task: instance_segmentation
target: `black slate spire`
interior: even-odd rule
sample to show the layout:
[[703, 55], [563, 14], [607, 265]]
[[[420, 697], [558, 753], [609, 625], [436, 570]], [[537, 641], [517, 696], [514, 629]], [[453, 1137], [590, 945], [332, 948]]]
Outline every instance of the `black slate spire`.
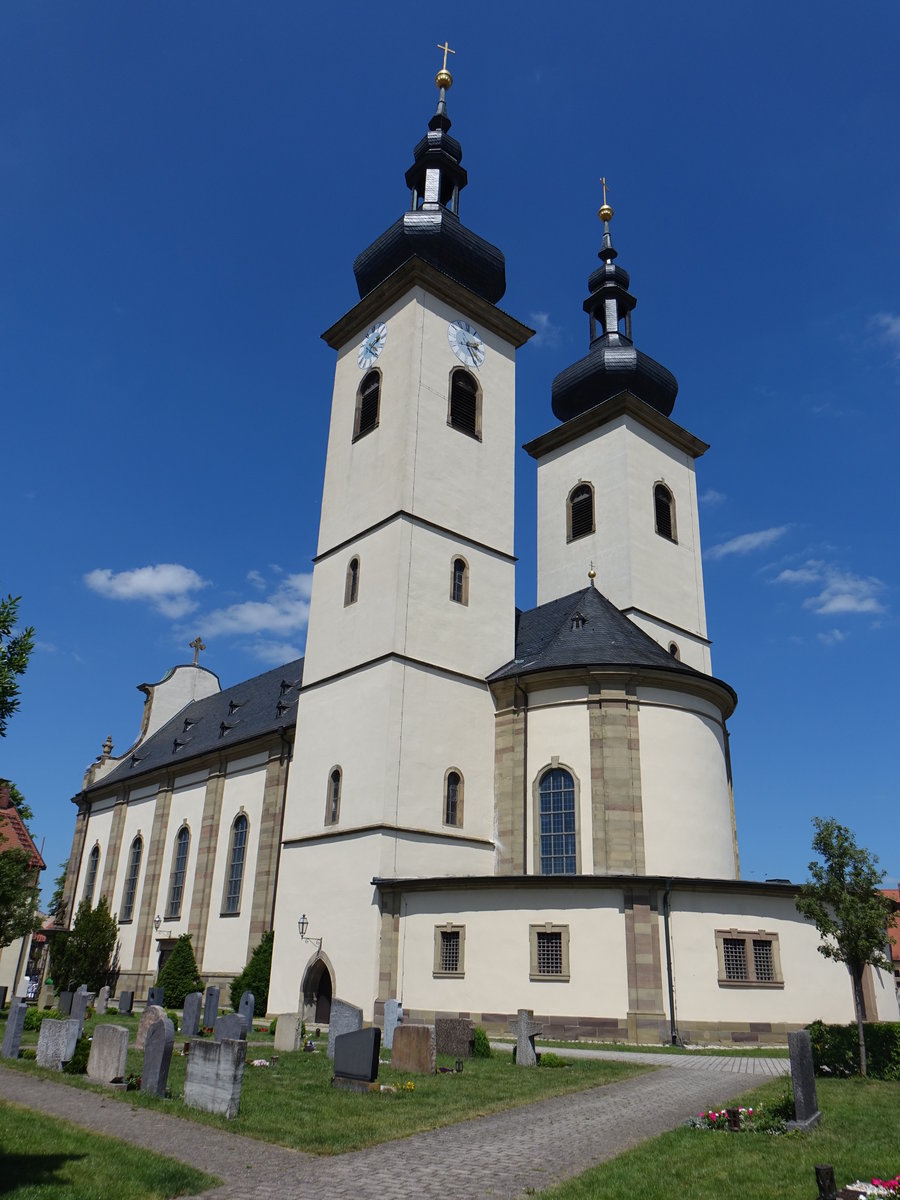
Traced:
[[606, 185], [604, 180], [604, 202], [598, 214], [603, 222], [603, 238], [598, 256], [603, 262], [588, 279], [589, 295], [583, 306], [590, 319], [590, 353], [557, 375], [552, 384], [552, 406], [554, 414], [561, 420], [568, 420], [626, 390], [666, 416], [671, 414], [678, 388], [677, 380], [665, 367], [635, 348], [632, 339], [631, 314], [637, 302], [628, 290], [630, 279], [628, 272], [614, 263], [618, 253], [612, 244], [610, 228], [613, 210], [606, 201]]

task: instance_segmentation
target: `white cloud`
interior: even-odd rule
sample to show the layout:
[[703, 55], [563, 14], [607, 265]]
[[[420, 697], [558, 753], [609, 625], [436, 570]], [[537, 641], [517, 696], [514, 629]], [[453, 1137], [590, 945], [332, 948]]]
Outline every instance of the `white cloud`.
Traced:
[[713, 508], [721, 506], [727, 499], [726, 495], [712, 488], [707, 488], [699, 497], [699, 502], [708, 508]]
[[847, 634], [836, 628], [826, 632], [820, 633], [817, 635], [820, 641], [826, 645], [834, 645], [846, 640]]
[[774, 581], [777, 583], [782, 582], [787, 583], [806, 584], [819, 582], [823, 579], [826, 565], [823, 561], [809, 560], [799, 568], [788, 568], [780, 572]]
[[92, 590], [109, 599], [149, 602], [162, 615], [172, 618], [179, 618], [195, 610], [198, 605], [191, 594], [209, 585], [207, 581], [191, 569], [178, 564], [163, 563], [120, 572], [115, 572], [108, 568], [94, 570], [84, 575], [84, 582]]
[[302, 656], [302, 649], [291, 643], [261, 639], [243, 647], [247, 652], [265, 664], [274, 666], [289, 662]]
[[309, 600], [313, 575], [299, 573], [285, 576], [273, 593], [263, 600], [243, 602], [214, 610], [201, 620], [204, 636], [271, 633], [284, 635], [298, 632], [305, 628], [309, 612]]
[[785, 525], [739, 535], [723, 543], [714, 546], [704, 555], [708, 559], [715, 560], [732, 555], [743, 555], [769, 546], [782, 537], [789, 529], [789, 525]]
[[262, 574], [257, 569], [253, 569], [247, 572], [246, 579], [256, 590], [264, 591], [266, 587], [266, 581]]
[[543, 347], [557, 347], [561, 341], [562, 327], [553, 323], [548, 312], [533, 312], [529, 314], [529, 319], [536, 332], [531, 341], [531, 345]]
[[819, 588], [817, 594], [809, 596], [803, 601], [804, 606], [819, 615], [850, 614], [879, 614], [886, 611], [880, 597], [886, 586], [883, 581], [875, 577], [863, 577], [822, 560], [809, 560], [797, 568], [781, 570], [774, 582], [796, 585], [813, 585]]
[[871, 324], [880, 340], [892, 348], [896, 357], [900, 359], [900, 316], [889, 313], [881, 312], [874, 315], [871, 320]]

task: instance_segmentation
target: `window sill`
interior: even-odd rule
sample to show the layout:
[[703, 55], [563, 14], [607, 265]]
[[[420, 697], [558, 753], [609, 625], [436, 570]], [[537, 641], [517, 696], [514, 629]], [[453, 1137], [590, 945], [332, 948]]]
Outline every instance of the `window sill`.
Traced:
[[528, 976], [531, 982], [564, 982], [568, 983], [570, 980], [570, 975], [561, 973], [559, 974], [550, 974], [544, 973], [542, 974], [532, 973]]
[[354, 444], [375, 431], [378, 427], [378, 422], [376, 424], [362, 431], [355, 434], [354, 435], [351, 440], [351, 444]]
[[741, 988], [784, 989], [784, 981], [731, 980], [718, 979], [718, 986], [726, 988]]
[[220, 918], [235, 918], [240, 917], [240, 910], [232, 912], [227, 912], [223, 911], [219, 913]]
[[131, 925], [133, 922], [133, 918], [117, 918], [117, 922], [119, 926], [127, 925]]
[[435, 970], [433, 973], [433, 978], [450, 978], [461, 979], [465, 977], [465, 971], [445, 971]]
[[481, 443], [482, 441], [482, 436], [480, 431], [475, 432], [462, 428], [448, 420], [447, 423], [447, 427], [466, 436], [475, 441]]

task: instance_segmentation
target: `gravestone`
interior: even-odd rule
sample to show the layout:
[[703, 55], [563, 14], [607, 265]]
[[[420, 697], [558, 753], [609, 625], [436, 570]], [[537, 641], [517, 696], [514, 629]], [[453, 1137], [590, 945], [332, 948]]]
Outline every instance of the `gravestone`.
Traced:
[[241, 996], [238, 1009], [239, 1014], [245, 1019], [247, 1029], [251, 1031], [255, 1007], [255, 997], [253, 993], [249, 991], [245, 991]]
[[89, 995], [86, 990], [80, 989], [73, 994], [70, 1012], [71, 1018], [78, 1021], [79, 1029], [79, 1036], [82, 1035]]
[[145, 1044], [147, 1033], [151, 1025], [166, 1018], [165, 1010], [158, 1006], [152, 1005], [145, 1008], [139, 1023], [135, 1044], [135, 1049], [142, 1050], [145, 1048]]
[[71, 1012], [73, 992], [69, 990], [65, 990], [60, 992], [58, 1000], [58, 1011], [67, 1015]]
[[474, 1048], [474, 1020], [462, 1018], [435, 1018], [436, 1053], [464, 1059], [473, 1057]]
[[216, 1019], [214, 1027], [214, 1038], [217, 1043], [227, 1040], [246, 1040], [247, 1030], [243, 1017], [238, 1013], [231, 1013]]
[[0, 985], [0, 1009], [4, 1008], [6, 1005], [8, 993], [8, 985]]
[[45, 982], [41, 987], [38, 1000], [38, 1008], [42, 1010], [53, 1008], [55, 997], [53, 987]]
[[519, 1009], [516, 1021], [510, 1024], [511, 1031], [515, 1033], [517, 1038], [516, 1055], [516, 1065], [521, 1066], [537, 1066], [537, 1058], [534, 1042], [535, 1036], [542, 1034], [543, 1024], [534, 1021], [533, 1010]]
[[154, 1005], [164, 1007], [164, 986], [157, 985], [149, 988], [145, 1008]]
[[424, 1025], [410, 1025], [402, 1024], [395, 1029], [391, 1059], [392, 1068], [403, 1073], [436, 1074], [436, 1047], [434, 1026]]
[[356, 1031], [362, 1028], [363, 1016], [361, 1009], [338, 998], [334, 998], [331, 1005], [327, 1049], [327, 1057], [333, 1061], [334, 1057], [334, 1038], [343, 1034]]
[[788, 1042], [795, 1111], [795, 1119], [786, 1123], [787, 1130], [808, 1130], [818, 1125], [821, 1119], [821, 1113], [818, 1106], [810, 1035], [808, 1029], [788, 1033]]
[[375, 1027], [339, 1035], [335, 1040], [334, 1074], [335, 1080], [344, 1079], [369, 1083], [375, 1081], [378, 1077], [381, 1031]]
[[73, 1019], [59, 1020], [48, 1019], [41, 1023], [36, 1057], [37, 1065], [60, 1071], [64, 1062], [68, 1062], [73, 1056], [78, 1038], [78, 1021]]
[[128, 1044], [128, 1028], [106, 1023], [96, 1026], [92, 1039], [87, 1068], [87, 1077], [95, 1082], [110, 1083], [123, 1080], [125, 1075]]
[[11, 1003], [1, 1049], [0, 1056], [6, 1059], [18, 1059], [19, 1051], [23, 1032], [27, 1005], [21, 999], [14, 999]]
[[132, 991], [123, 991], [119, 993], [118, 1009], [119, 1015], [128, 1015], [132, 1013], [133, 1007], [134, 992]]
[[161, 1098], [165, 1097], [168, 1076], [174, 1045], [174, 1025], [171, 1019], [165, 1016], [160, 1020], [153, 1022], [147, 1030], [141, 1076], [141, 1091]]
[[198, 992], [192, 992], [186, 996], [184, 1001], [181, 1033], [185, 1039], [191, 1039], [197, 1035], [199, 1028], [201, 1015], [202, 993]]
[[230, 1039], [220, 1042], [198, 1039], [191, 1042], [191, 1050], [187, 1059], [184, 1096], [185, 1105], [204, 1111], [223, 1115], [228, 1119], [232, 1119], [238, 1114], [247, 1045], [246, 1041]]
[[274, 1049], [279, 1052], [290, 1052], [302, 1049], [302, 1027], [303, 1023], [302, 1012], [278, 1014], [274, 1040]]
[[98, 992], [95, 1003], [95, 1008], [97, 1015], [105, 1015], [108, 1007], [110, 988], [104, 985]]
[[403, 1022], [403, 1008], [399, 1000], [390, 999], [385, 1001], [384, 1012], [384, 1028], [383, 1045], [388, 1049], [392, 1049], [394, 1033], [397, 1027]]
[[218, 1012], [220, 992], [219, 987], [210, 985], [206, 989], [204, 1002], [203, 1021], [203, 1027], [211, 1029], [214, 1027]]

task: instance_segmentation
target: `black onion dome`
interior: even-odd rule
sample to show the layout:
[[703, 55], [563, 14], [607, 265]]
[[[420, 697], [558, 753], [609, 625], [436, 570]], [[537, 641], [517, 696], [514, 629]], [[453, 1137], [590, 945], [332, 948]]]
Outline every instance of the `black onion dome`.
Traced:
[[670, 371], [634, 346], [631, 335], [631, 314], [637, 302], [628, 291], [630, 280], [628, 272], [614, 263], [617, 253], [611, 242], [607, 219], [599, 257], [604, 261], [591, 275], [588, 282], [589, 295], [583, 306], [590, 318], [591, 343], [588, 355], [560, 372], [552, 383], [552, 409], [558, 419], [566, 421], [627, 390], [667, 417], [672, 411], [678, 389], [677, 380]]
[[413, 256], [419, 257], [491, 303], [497, 303], [505, 293], [505, 258], [500, 250], [464, 226], [458, 217], [459, 193], [468, 181], [466, 171], [461, 167], [462, 147], [449, 133], [450, 121], [447, 115], [445, 93], [442, 88], [437, 110], [429, 123], [428, 131], [415, 147], [414, 162], [404, 177], [412, 195], [411, 208], [356, 258], [353, 269], [361, 299]]

